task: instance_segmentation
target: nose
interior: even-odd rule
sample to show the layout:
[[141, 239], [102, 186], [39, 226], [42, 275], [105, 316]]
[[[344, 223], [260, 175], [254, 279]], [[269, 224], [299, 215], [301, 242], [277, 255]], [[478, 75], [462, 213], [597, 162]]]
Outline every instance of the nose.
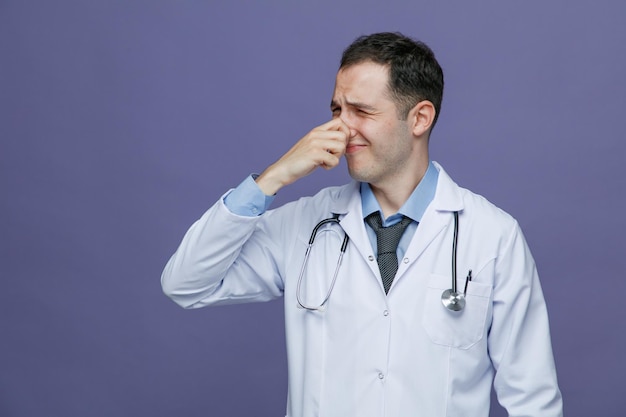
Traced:
[[352, 138], [356, 136], [357, 132], [349, 117], [344, 113], [340, 114], [340, 118], [345, 125], [349, 128], [349, 137]]

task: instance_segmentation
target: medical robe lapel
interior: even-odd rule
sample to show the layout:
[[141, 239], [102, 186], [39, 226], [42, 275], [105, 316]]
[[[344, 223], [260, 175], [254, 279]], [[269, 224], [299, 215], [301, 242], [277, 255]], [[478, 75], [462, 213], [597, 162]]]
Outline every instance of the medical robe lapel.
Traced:
[[[370, 256], [375, 256], [365, 228], [363, 217], [359, 183], [355, 181], [341, 193], [333, 204], [332, 212], [340, 214], [341, 226], [348, 235], [350, 239], [350, 244], [357, 249], [359, 255], [366, 261]], [[380, 281], [380, 275], [377, 262], [366, 262], [369, 266], [374, 276]]]
[[400, 261], [398, 273], [396, 280], [399, 280], [406, 271], [409, 265], [416, 261], [440, 234], [444, 233], [452, 227], [453, 219], [452, 211], [463, 211], [463, 203], [459, 188], [438, 164], [434, 163], [439, 170], [439, 175], [435, 197], [425, 212], [411, 241], [404, 256], [412, 261], [408, 264]]

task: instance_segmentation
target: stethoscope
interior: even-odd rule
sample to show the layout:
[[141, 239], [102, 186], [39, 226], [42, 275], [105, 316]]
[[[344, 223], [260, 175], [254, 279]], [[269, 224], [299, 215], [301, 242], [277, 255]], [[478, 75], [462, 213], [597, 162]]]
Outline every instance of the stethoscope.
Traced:
[[299, 307], [312, 311], [323, 311], [328, 300], [333, 290], [338, 274], [339, 269], [348, 244], [349, 238], [344, 230], [344, 238], [340, 250], [340, 254], [333, 275], [330, 287], [322, 303], [318, 306], [311, 306], [304, 303], [301, 299], [301, 285], [308, 261], [310, 253], [314, 243], [315, 238], [320, 228], [324, 225], [330, 223], [340, 224], [339, 214], [333, 214], [333, 217], [321, 220], [313, 229], [308, 244], [302, 266], [300, 272], [296, 292], [296, 296]]
[[[340, 225], [339, 215], [334, 213], [332, 217], [324, 219], [317, 223], [313, 229], [307, 246], [302, 266], [299, 275], [296, 291], [296, 296], [299, 307], [312, 311], [324, 311], [331, 294], [335, 285], [338, 274], [349, 240], [348, 235], [344, 232], [344, 238], [341, 246], [338, 260], [333, 275], [329, 289], [320, 305], [316, 306], [309, 305], [302, 301], [301, 294], [301, 286], [313, 245], [316, 237], [320, 228], [326, 224], [333, 223]], [[458, 220], [458, 211], [454, 211], [454, 227], [452, 253], [452, 288], [446, 290], [442, 293], [441, 300], [444, 306], [451, 311], [461, 311], [465, 306], [466, 302], [465, 297], [467, 289], [468, 283], [472, 279], [470, 270], [466, 279], [464, 292], [460, 294], [457, 290], [457, 266]]]
[[452, 311], [462, 311], [466, 304], [466, 300], [465, 298], [469, 281], [472, 279], [472, 272], [470, 269], [467, 276], [463, 293], [459, 293], [457, 290], [457, 254], [458, 232], [458, 211], [453, 211], [454, 219], [454, 227], [452, 253], [452, 285], [451, 289], [444, 290], [441, 296], [442, 304], [448, 309]]

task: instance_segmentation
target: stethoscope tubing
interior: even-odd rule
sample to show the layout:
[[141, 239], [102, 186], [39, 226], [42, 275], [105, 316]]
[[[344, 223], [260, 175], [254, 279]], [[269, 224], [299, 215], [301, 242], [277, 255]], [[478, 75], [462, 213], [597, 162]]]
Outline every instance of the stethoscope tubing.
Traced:
[[312, 231], [305, 254], [305, 255], [298, 279], [296, 291], [296, 296], [299, 307], [313, 311], [323, 311], [335, 285], [340, 267], [348, 244], [349, 239], [348, 235], [344, 233], [344, 238], [341, 246], [338, 260], [332, 278], [331, 284], [325, 297], [321, 304], [317, 307], [306, 304], [302, 301], [300, 296], [302, 280], [307, 266], [311, 250], [316, 236], [320, 228], [324, 225], [330, 223], [340, 223], [339, 216], [338, 214], [333, 214], [333, 217], [325, 219], [317, 223]]
[[454, 229], [453, 233], [452, 254], [452, 292], [457, 293], [457, 256], [458, 234], [458, 211], [453, 211], [454, 219]]
[[[312, 231], [307, 247], [297, 283], [296, 296], [299, 307], [307, 310], [316, 311], [324, 311], [326, 304], [330, 297], [335, 285], [340, 267], [350, 238], [345, 233], [336, 267], [335, 268], [330, 286], [322, 303], [318, 306], [312, 306], [304, 303], [300, 296], [302, 283], [316, 235], [321, 227], [329, 223], [336, 223], [340, 225], [339, 214], [333, 214], [333, 216], [322, 220], [316, 224]], [[457, 292], [457, 258], [459, 211], [453, 211], [454, 221], [451, 264], [452, 270], [451, 289], [446, 290], [442, 293], [441, 300], [444, 306], [449, 310], [457, 312], [463, 310], [466, 302], [465, 297], [467, 290], [468, 284], [471, 279], [472, 270], [470, 270], [467, 277], [463, 293]]]
[[459, 215], [458, 211], [453, 211], [454, 221], [454, 225], [452, 249], [452, 274], [451, 289], [444, 290], [441, 296], [441, 301], [445, 308], [454, 312], [458, 312], [464, 309], [466, 304], [466, 294], [469, 282], [471, 278], [472, 271], [470, 269], [466, 280], [463, 293], [459, 293], [457, 290], [457, 256]]

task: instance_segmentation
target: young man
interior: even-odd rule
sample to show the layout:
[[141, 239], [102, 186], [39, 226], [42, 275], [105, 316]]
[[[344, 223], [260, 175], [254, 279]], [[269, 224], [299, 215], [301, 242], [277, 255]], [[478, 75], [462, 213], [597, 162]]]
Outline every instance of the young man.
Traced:
[[[534, 262], [516, 221], [481, 197], [457, 186], [439, 165], [429, 160], [428, 139], [439, 113], [443, 91], [443, 73], [429, 47], [399, 34], [383, 33], [358, 38], [343, 54], [331, 102], [332, 120], [312, 130], [258, 177], [248, 177], [240, 186], [226, 194], [191, 227], [162, 274], [163, 291], [184, 308], [267, 300], [284, 295], [289, 369], [288, 416], [391, 416], [488, 416], [492, 381], [500, 401], [512, 416], [560, 416], [562, 407], [553, 360], [546, 309]], [[301, 199], [274, 210], [267, 210], [273, 194], [319, 167], [331, 170], [345, 156], [353, 183], [324, 189], [313, 197]], [[316, 237], [312, 249], [308, 249], [312, 233]]]

